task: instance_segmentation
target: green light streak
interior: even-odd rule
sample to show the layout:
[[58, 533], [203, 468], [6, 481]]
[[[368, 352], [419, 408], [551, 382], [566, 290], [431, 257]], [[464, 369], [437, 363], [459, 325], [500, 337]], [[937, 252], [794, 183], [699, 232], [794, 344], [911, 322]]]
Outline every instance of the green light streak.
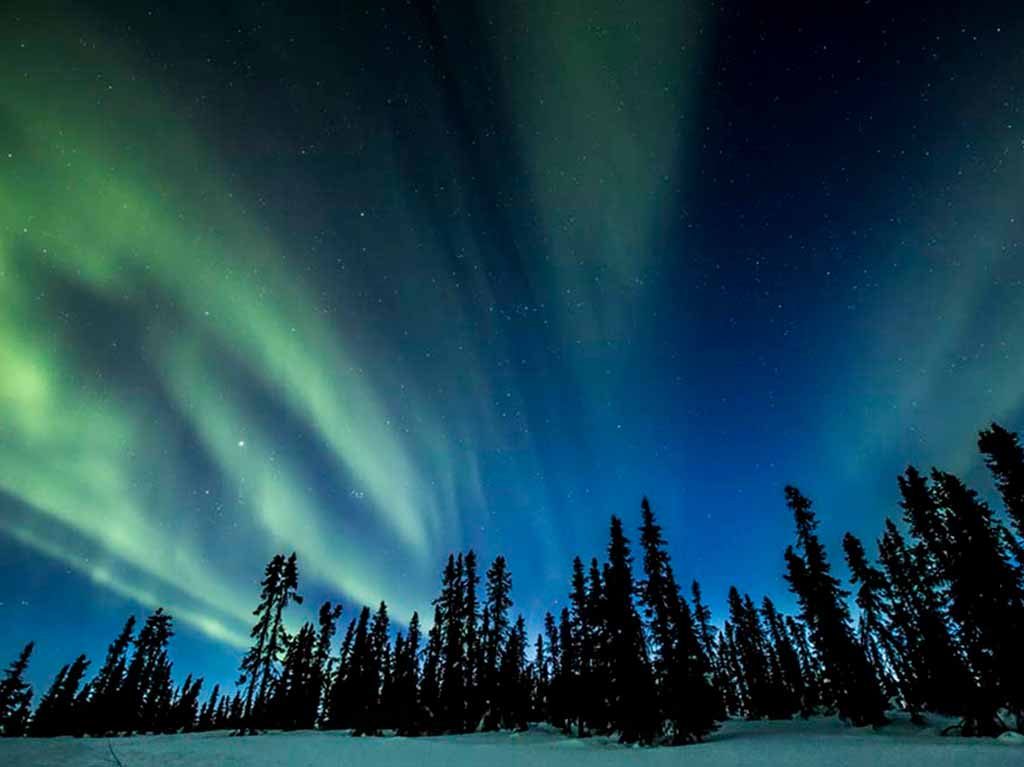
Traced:
[[[316, 310], [316, 294], [285, 268], [281, 250], [224, 183], [208, 151], [128, 66], [69, 40], [34, 40], [0, 76], [0, 106], [13, 130], [3, 137], [0, 172], [0, 402], [4, 424], [0, 437], [0, 487], [44, 517], [54, 518], [112, 557], [110, 566], [100, 571], [77, 553], [75, 541], [50, 539], [0, 518], [0, 531], [87, 574], [93, 581], [146, 604], [165, 603], [166, 594], [181, 592], [191, 600], [175, 612], [213, 638], [233, 642], [250, 619], [248, 577], [219, 569], [187, 529], [176, 529], [171, 541], [164, 532], [187, 490], [160, 442], [162, 427], [154, 404], [85, 368], [48, 295], [55, 281], [88, 292], [132, 318], [155, 305], [174, 307], [171, 319], [147, 328], [145, 356], [131, 361], [157, 372], [177, 407], [226, 476], [251, 481], [245, 499], [255, 510], [253, 529], [240, 532], [252, 551], [296, 547], [306, 572], [355, 599], [371, 603], [384, 596], [407, 596], [403, 611], [428, 593], [427, 579], [395, 584], [348, 542], [327, 536], [297, 471], [281, 460], [269, 471], [268, 437], [246, 418], [238, 398], [222, 380], [215, 386], [217, 361], [229, 358], [243, 365], [249, 378], [284, 402], [372, 504], [374, 522], [390, 532], [417, 571], [432, 566], [439, 522], [433, 491], [397, 435], [383, 427], [389, 413], [343, 338]], [[165, 585], [157, 594], [132, 588], [125, 568], [137, 570]], [[146, 490], [155, 475], [166, 488], [159, 502]], [[439, 442], [443, 437], [426, 431], [419, 439]], [[246, 434], [253, 449], [234, 448]]]

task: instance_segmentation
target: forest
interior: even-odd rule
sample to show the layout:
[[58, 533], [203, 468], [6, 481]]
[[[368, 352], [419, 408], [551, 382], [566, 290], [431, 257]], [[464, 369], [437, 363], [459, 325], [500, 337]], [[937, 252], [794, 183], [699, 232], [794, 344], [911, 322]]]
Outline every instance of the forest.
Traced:
[[567, 607], [544, 617], [542, 632], [530, 639], [523, 616], [514, 613], [511, 566], [500, 555], [483, 571], [473, 551], [448, 556], [428, 627], [415, 612], [395, 633], [386, 604], [360, 607], [337, 636], [344, 610], [337, 603], [320, 605], [316, 622], [286, 629], [288, 605], [301, 602], [297, 556], [277, 555], [266, 565], [251, 633], [252, 645], [241, 660], [236, 690], [203, 690], [203, 678], [192, 673], [176, 684], [168, 648], [174, 632], [172, 616], [158, 608], [140, 626], [129, 616], [94, 675], [84, 654], [62, 668], [36, 705], [25, 675], [35, 645], [29, 642], [0, 679], [0, 734], [6, 737], [95, 736], [228, 730], [242, 736], [278, 729], [350, 730], [353, 736], [448, 734], [526, 728], [528, 722], [547, 722], [573, 737], [614, 734], [623, 743], [681, 745], [701, 741], [726, 719], [771, 720], [834, 714], [854, 726], [885, 726], [888, 712], [903, 709], [919, 722], [929, 712], [960, 720], [950, 731], [966, 736], [994, 736], [1012, 729], [1024, 733], [1024, 449], [1017, 434], [995, 424], [979, 433], [978, 444], [1003, 507], [995, 510], [957, 476], [934, 468], [926, 474], [910, 466], [898, 478], [901, 518], [887, 520], [874, 547], [847, 533], [841, 547], [851, 578], [846, 586], [834, 574], [810, 499], [789, 485], [784, 500], [793, 516], [794, 540], [780, 558], [799, 613], [785, 616], [766, 595], [759, 601], [734, 587], [728, 593], [728, 614], [715, 621], [695, 580], [688, 587], [677, 580], [654, 509], [643, 499], [635, 538], [629, 538], [621, 518], [612, 515], [604, 560], [574, 558], [567, 583]]

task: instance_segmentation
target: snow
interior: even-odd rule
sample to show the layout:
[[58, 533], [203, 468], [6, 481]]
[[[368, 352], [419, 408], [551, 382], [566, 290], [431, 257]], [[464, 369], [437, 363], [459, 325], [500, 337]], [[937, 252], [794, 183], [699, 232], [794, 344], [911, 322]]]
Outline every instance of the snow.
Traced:
[[343, 732], [276, 732], [254, 737], [231, 737], [227, 732], [123, 738], [107, 739], [0, 739], [0, 765], [7, 767], [33, 766], [108, 767], [116, 764], [110, 748], [124, 767], [168, 767], [210, 765], [221, 767], [432, 767], [515, 767], [529, 765], [598, 767], [682, 765], [686, 767], [782, 767], [996, 767], [1024, 765], [1024, 738], [974, 739], [940, 736], [939, 731], [949, 722], [937, 721], [919, 729], [899, 714], [893, 724], [881, 730], [851, 728], [833, 719], [784, 722], [728, 722], [705, 743], [681, 748], [634, 748], [619, 745], [609, 738], [569, 739], [545, 726], [536, 726], [524, 733], [495, 733], [423, 738], [353, 738]]

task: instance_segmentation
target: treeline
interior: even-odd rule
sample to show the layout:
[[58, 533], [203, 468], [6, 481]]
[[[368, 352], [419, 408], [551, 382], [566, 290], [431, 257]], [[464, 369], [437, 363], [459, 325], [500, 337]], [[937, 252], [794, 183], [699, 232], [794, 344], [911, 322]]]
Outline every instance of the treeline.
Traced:
[[616, 734], [623, 742], [683, 744], [702, 740], [725, 718], [778, 719], [834, 713], [855, 725], [884, 725], [888, 709], [902, 708], [919, 720], [925, 711], [960, 717], [959, 733], [990, 736], [1012, 728], [1024, 732], [1024, 452], [1017, 435], [995, 424], [980, 434], [978, 443], [1003, 502], [1004, 514], [997, 514], [956, 476], [934, 469], [927, 477], [911, 466], [898, 478], [903, 519], [886, 521], [873, 558], [860, 540], [847, 533], [842, 548], [852, 577], [849, 592], [832, 573], [810, 501], [792, 486], [784, 494], [796, 526], [795, 543], [785, 551], [786, 578], [799, 606], [799, 615], [783, 615], [767, 596], [758, 603], [733, 587], [728, 594], [728, 616], [718, 628], [695, 580], [684, 593], [674, 573], [662, 531], [647, 500], [643, 500], [635, 550], [618, 517], [611, 517], [606, 557], [571, 563], [567, 607], [544, 618], [543, 631], [531, 642], [522, 616], [513, 613], [511, 572], [499, 555], [481, 576], [474, 552], [449, 556], [426, 634], [415, 612], [397, 635], [392, 632], [386, 604], [361, 609], [335, 641], [342, 608], [329, 602], [294, 634], [285, 629], [284, 612], [299, 597], [297, 557], [275, 556], [265, 570], [250, 649], [242, 659], [237, 689], [228, 696], [215, 687], [201, 704], [202, 677], [174, 686], [166, 647], [173, 633], [171, 617], [158, 609], [136, 634], [132, 617], [111, 644], [100, 671], [87, 683], [85, 655], [62, 668], [33, 713], [24, 674], [34, 645], [28, 644], [0, 681], [0, 733], [6, 736], [104, 735], [226, 729], [242, 735], [268, 729], [346, 729], [357, 735], [415, 735], [525, 728], [529, 721], [546, 721], [573, 735]]

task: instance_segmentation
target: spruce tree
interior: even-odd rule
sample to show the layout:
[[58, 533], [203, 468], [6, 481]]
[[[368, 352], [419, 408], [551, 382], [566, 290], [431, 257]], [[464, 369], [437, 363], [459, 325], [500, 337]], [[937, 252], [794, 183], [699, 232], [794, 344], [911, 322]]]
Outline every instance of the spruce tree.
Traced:
[[25, 681], [24, 675], [34, 648], [34, 642], [28, 642], [17, 657], [7, 668], [0, 684], [0, 737], [19, 737], [25, 734], [28, 722], [33, 692], [30, 684]]
[[103, 665], [92, 683], [92, 692], [88, 707], [88, 716], [87, 731], [94, 736], [104, 735], [115, 731], [120, 723], [118, 719], [118, 700], [127, 670], [127, 658], [128, 650], [131, 645], [136, 618], [133, 614], [128, 618], [119, 634], [108, 647], [107, 654]]
[[333, 659], [331, 655], [331, 644], [336, 632], [337, 623], [342, 613], [342, 605], [333, 605], [328, 601], [322, 604], [318, 612], [318, 631], [309, 686], [305, 699], [309, 709], [303, 719], [311, 727], [321, 719], [322, 712], [326, 712], [333, 668]]
[[742, 680], [745, 714], [748, 719], [755, 720], [766, 718], [775, 718], [774, 696], [767, 652], [767, 644], [758, 613], [748, 594], [741, 597], [734, 585], [730, 590], [728, 596], [730, 626], [733, 632], [731, 640], [735, 649], [735, 661], [738, 675]]
[[[1019, 538], [1024, 540], [1024, 448], [1020, 443], [1018, 434], [1005, 429], [997, 423], [992, 423], [990, 428], [979, 433], [978, 446], [994, 478], [1005, 508]], [[1019, 561], [1017, 565], [1024, 566], [1024, 562]]]
[[379, 735], [383, 727], [390, 727], [391, 723], [382, 705], [382, 692], [390, 673], [391, 659], [388, 633], [389, 621], [386, 604], [382, 601], [373, 618], [368, 638], [368, 659], [364, 670], [365, 680], [361, 687], [366, 700], [364, 720], [357, 725], [357, 734], [366, 734]]
[[463, 648], [462, 652], [464, 665], [465, 711], [460, 730], [471, 731], [477, 729], [482, 715], [483, 701], [483, 693], [480, 685], [482, 653], [479, 623], [480, 619], [480, 608], [477, 590], [480, 582], [480, 578], [477, 571], [477, 560], [475, 552], [471, 550], [465, 554], [463, 573], [462, 626]]
[[196, 729], [201, 732], [209, 731], [215, 729], [217, 725], [217, 714], [219, 706], [219, 702], [220, 688], [219, 684], [215, 684], [206, 703], [201, 707], [199, 715]]
[[819, 654], [828, 679], [828, 689], [838, 708], [840, 716], [858, 726], [886, 723], [884, 697], [874, 670], [861, 647], [854, 638], [848, 609], [844, 600], [846, 594], [832, 575], [825, 551], [816, 534], [817, 521], [811, 509], [811, 502], [794, 487], [788, 485], [785, 490], [787, 504], [794, 515], [797, 533], [797, 546], [787, 548], [785, 555], [788, 568], [786, 577], [801, 606], [802, 616], [810, 631], [811, 639]]
[[608, 562], [603, 578], [610, 707], [609, 712], [612, 728], [619, 733], [622, 743], [652, 743], [660, 729], [655, 694], [655, 685], [649, 661], [642, 623], [634, 602], [635, 585], [633, 580], [630, 548], [619, 517], [611, 516]]
[[466, 715], [466, 675], [464, 601], [464, 557], [460, 554], [456, 556], [450, 555], [442, 577], [442, 592], [435, 602], [439, 610], [442, 640], [441, 674], [439, 723], [443, 732], [463, 732]]
[[653, 657], [652, 668], [656, 707], [649, 715], [653, 717], [656, 730], [660, 730], [660, 722], [667, 720], [671, 743], [678, 744], [699, 741], [714, 729], [714, 716], [718, 697], [709, 682], [710, 673], [707, 657], [702, 650], [688, 605], [681, 597], [673, 572], [660, 526], [656, 523], [648, 500], [644, 498], [641, 504], [642, 522], [640, 530], [645, 579], [641, 581], [639, 592], [649, 624]]
[[762, 601], [761, 614], [764, 621], [766, 640], [770, 649], [769, 658], [773, 694], [775, 698], [773, 706], [773, 714], [775, 718], [789, 718], [804, 711], [805, 686], [799, 654], [786, 628], [784, 616], [777, 611], [771, 599], [765, 595]]
[[268, 727], [290, 730], [311, 728], [315, 724], [320, 686], [316, 676], [316, 633], [312, 624], [305, 622], [291, 639], [287, 648], [279, 677], [275, 684], [271, 702], [268, 706], [264, 723]]
[[482, 702], [485, 709], [483, 721], [483, 730], [493, 730], [501, 726], [502, 715], [499, 694], [500, 667], [510, 633], [509, 612], [513, 604], [511, 597], [512, 580], [504, 556], [497, 556], [486, 573], [486, 616], [487, 630], [484, 637], [484, 662], [481, 670]]
[[77, 707], [79, 689], [89, 664], [85, 655], [80, 655], [73, 663], [63, 666], [49, 689], [42, 698], [30, 724], [29, 734], [34, 737], [50, 737], [64, 735], [78, 735], [82, 733], [80, 714], [82, 710]]
[[949, 586], [950, 614], [959, 626], [959, 635], [971, 667], [978, 682], [977, 695], [967, 715], [964, 731], [969, 734], [990, 735], [1005, 728], [997, 714], [1001, 706], [1008, 706], [1019, 718], [1024, 710], [1024, 657], [1020, 650], [1024, 632], [1024, 601], [1019, 574], [1010, 562], [1004, 543], [1004, 533], [987, 504], [982, 501], [954, 475], [933, 469], [932, 475], [934, 504], [941, 510], [940, 519], [945, 522], [945, 539], [949, 547], [944, 558]]
[[352, 649], [354, 642], [357, 620], [352, 618], [348, 625], [341, 644], [338, 663], [330, 683], [330, 689], [325, 707], [322, 725], [325, 729], [342, 729], [351, 726], [351, 721], [353, 706], [352, 696], [349, 687], [351, 680], [349, 670], [351, 663]]
[[421, 731], [422, 719], [419, 709], [419, 655], [421, 638], [419, 616], [414, 612], [408, 626], [408, 632], [401, 644], [396, 640], [395, 651], [395, 665], [393, 687], [394, 692], [391, 708], [393, 715], [396, 734], [403, 736], [416, 735]]
[[174, 635], [172, 617], [159, 607], [147, 620], [133, 642], [134, 650], [131, 661], [125, 673], [115, 707], [114, 731], [129, 733], [149, 730], [155, 723], [155, 717], [159, 717], [164, 703], [169, 703], [170, 689], [170, 663], [166, 652], [170, 638]]
[[371, 692], [373, 665], [370, 634], [370, 624], [371, 614], [368, 606], [363, 606], [358, 618], [348, 661], [344, 669], [345, 677], [344, 682], [350, 714], [350, 718], [339, 726], [353, 728], [353, 734], [360, 734], [366, 731], [371, 719], [376, 702]]
[[892, 628], [904, 649], [906, 679], [903, 687], [906, 708], [917, 718], [920, 711], [926, 710], [948, 715], [963, 715], [965, 703], [975, 696], [973, 679], [951, 634], [944, 606], [946, 590], [927, 573], [926, 562], [913, 554], [893, 522], [887, 518], [884, 533], [879, 542], [879, 560], [885, 572], [892, 596]]
[[246, 725], [244, 732], [254, 733], [258, 727], [263, 727], [272, 690], [277, 680], [282, 656], [289, 643], [289, 637], [283, 622], [283, 610], [292, 601], [302, 604], [302, 597], [297, 594], [298, 571], [294, 551], [287, 559], [281, 554], [275, 555], [265, 569], [260, 601], [253, 613], [257, 620], [250, 633], [254, 643], [241, 662], [238, 683], [246, 688], [244, 715]]
[[505, 729], [525, 730], [527, 725], [527, 716], [529, 709], [529, 680], [526, 673], [526, 654], [527, 638], [524, 618], [519, 615], [509, 632], [508, 639], [504, 646], [498, 672], [497, 709], [499, 717], [498, 726]]
[[421, 709], [425, 724], [431, 732], [441, 732], [440, 702], [442, 670], [441, 666], [442, 644], [440, 613], [439, 607], [435, 606], [435, 610], [433, 624], [428, 632], [426, 649], [422, 675], [422, 682], [420, 690]]
[[785, 620], [786, 632], [792, 645], [796, 651], [799, 659], [801, 683], [802, 688], [801, 715], [805, 719], [815, 713], [822, 704], [822, 672], [819, 658], [814, 652], [808, 640], [806, 628], [804, 624], [791, 616], [786, 616]]

